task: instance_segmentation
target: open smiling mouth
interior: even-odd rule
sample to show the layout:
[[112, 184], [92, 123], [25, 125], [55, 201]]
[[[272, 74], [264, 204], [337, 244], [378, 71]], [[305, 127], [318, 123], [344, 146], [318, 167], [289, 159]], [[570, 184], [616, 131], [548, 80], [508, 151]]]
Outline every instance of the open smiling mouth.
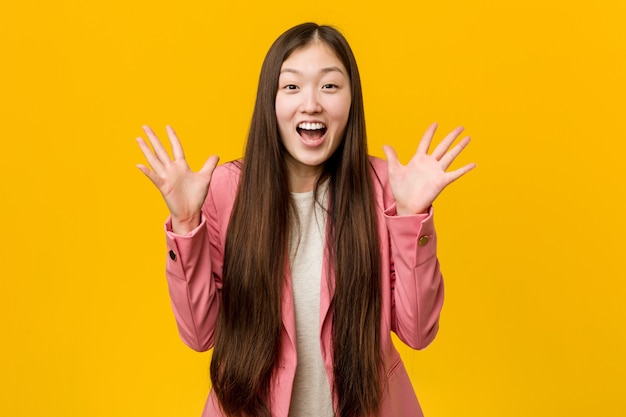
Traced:
[[300, 123], [297, 127], [297, 131], [306, 144], [315, 145], [321, 143], [320, 141], [324, 136], [327, 130], [326, 126], [322, 123], [311, 123], [306, 122]]

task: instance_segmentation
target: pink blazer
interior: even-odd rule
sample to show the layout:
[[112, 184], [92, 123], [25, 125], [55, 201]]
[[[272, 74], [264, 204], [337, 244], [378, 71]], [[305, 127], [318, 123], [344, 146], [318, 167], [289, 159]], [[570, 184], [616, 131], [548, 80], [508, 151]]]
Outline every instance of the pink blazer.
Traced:
[[[378, 210], [378, 222], [383, 268], [382, 275], [381, 346], [386, 372], [386, 379], [380, 417], [419, 417], [423, 415], [404, 366], [397, 351], [393, 345], [390, 332], [394, 332], [405, 343], [415, 349], [425, 348], [435, 337], [443, 301], [443, 284], [436, 252], [436, 238], [431, 207], [430, 214], [403, 216], [396, 216], [394, 200], [388, 185], [386, 161], [371, 157]], [[240, 171], [233, 163], [220, 166], [214, 171], [208, 195], [203, 208], [203, 220], [195, 230], [184, 236], [172, 234], [170, 219], [166, 224], [167, 259], [166, 270], [172, 305], [181, 338], [191, 349], [205, 351], [213, 347], [215, 326], [220, 302], [221, 278], [226, 232], [235, 197]], [[282, 299], [282, 316], [283, 322], [279, 363], [273, 383], [271, 403], [272, 416], [287, 417], [298, 357], [296, 350], [294, 305], [292, 295], [291, 280], [287, 278]], [[321, 276], [320, 336], [322, 355], [331, 387], [333, 375], [332, 352], [332, 309], [329, 308], [334, 291], [334, 278]], [[215, 395], [211, 390], [202, 416], [222, 416]], [[324, 266], [321, 271], [329, 270]]]

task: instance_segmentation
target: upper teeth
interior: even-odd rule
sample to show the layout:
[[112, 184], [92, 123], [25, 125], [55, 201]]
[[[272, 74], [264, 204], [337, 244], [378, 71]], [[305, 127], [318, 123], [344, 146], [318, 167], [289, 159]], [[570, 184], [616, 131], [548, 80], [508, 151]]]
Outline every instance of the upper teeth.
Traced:
[[325, 128], [324, 124], [320, 123], [313, 123], [303, 122], [298, 125], [298, 128], [306, 130], [317, 130]]

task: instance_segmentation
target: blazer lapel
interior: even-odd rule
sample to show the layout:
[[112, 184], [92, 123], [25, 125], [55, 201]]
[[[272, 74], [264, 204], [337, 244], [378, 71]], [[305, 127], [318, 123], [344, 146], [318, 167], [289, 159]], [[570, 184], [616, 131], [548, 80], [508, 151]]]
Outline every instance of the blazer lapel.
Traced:
[[330, 264], [329, 259], [331, 258], [327, 248], [325, 246], [322, 268], [322, 273], [320, 287], [320, 333], [324, 325], [324, 323], [327, 318], [335, 289], [335, 282], [334, 271], [329, 268]]
[[295, 313], [295, 309], [293, 297], [293, 291], [291, 274], [288, 266], [285, 270], [286, 272], [284, 285], [281, 297], [281, 301], [282, 319], [283, 325], [295, 350], [296, 344], [296, 334]]
[[[286, 269], [285, 280], [281, 299], [282, 319], [283, 325], [292, 345], [296, 348], [296, 334], [295, 311], [291, 273], [288, 267]], [[320, 283], [320, 333], [322, 329], [329, 313], [330, 307], [334, 293], [335, 288], [334, 271], [329, 269], [329, 254], [327, 248], [325, 248]]]

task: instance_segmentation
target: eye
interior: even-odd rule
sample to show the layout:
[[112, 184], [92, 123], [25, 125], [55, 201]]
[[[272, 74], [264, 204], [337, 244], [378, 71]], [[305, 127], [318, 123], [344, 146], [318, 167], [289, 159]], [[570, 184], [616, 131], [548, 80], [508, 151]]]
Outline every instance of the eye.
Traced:
[[294, 84], [287, 84], [283, 86], [283, 89], [290, 90], [296, 90], [298, 87]]
[[322, 86], [323, 89], [335, 89], [340, 88], [335, 84], [331, 83], [327, 83]]

